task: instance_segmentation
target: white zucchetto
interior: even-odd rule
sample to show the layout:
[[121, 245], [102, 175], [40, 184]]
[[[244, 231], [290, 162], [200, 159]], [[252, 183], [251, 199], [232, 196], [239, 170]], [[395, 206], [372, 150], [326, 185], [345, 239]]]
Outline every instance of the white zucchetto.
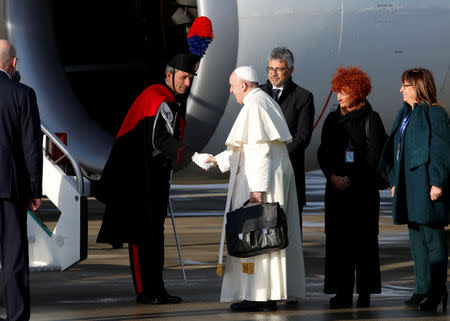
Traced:
[[256, 70], [252, 67], [254, 66], [243, 66], [236, 68], [234, 71], [234, 73], [242, 79], [245, 80], [252, 82], [258, 82], [258, 76]]

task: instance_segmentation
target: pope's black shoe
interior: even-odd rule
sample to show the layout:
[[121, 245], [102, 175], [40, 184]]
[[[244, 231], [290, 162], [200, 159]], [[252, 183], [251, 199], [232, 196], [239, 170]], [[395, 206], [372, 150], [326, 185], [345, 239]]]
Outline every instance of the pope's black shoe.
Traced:
[[250, 312], [271, 311], [276, 311], [277, 309], [277, 305], [276, 301], [252, 301], [242, 300], [244, 301], [237, 302], [230, 305], [230, 309], [234, 312]]
[[167, 292], [155, 295], [150, 295], [138, 294], [136, 300], [137, 304], [176, 304], [181, 302], [182, 300], [180, 297], [176, 296], [169, 295]]

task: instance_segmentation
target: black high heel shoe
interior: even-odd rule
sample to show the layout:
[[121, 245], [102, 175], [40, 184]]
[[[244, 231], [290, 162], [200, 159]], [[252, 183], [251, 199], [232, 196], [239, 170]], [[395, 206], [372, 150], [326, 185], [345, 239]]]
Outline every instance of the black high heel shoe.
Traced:
[[425, 301], [419, 305], [419, 310], [424, 311], [437, 311], [438, 307], [442, 300], [442, 308], [443, 312], [446, 312], [447, 308], [448, 292], [447, 292], [440, 296], [431, 297], [427, 297]]
[[416, 309], [418, 308], [420, 303], [426, 298], [426, 295], [424, 294], [418, 294], [414, 293], [411, 297], [411, 298], [405, 301], [404, 302], [405, 305], [412, 308]]
[[352, 294], [348, 295], [339, 294], [338, 292], [338, 294], [330, 299], [330, 308], [336, 309], [347, 308], [352, 307]]
[[357, 307], [360, 308], [370, 307], [370, 294], [364, 293], [366, 294], [359, 294], [357, 301]]

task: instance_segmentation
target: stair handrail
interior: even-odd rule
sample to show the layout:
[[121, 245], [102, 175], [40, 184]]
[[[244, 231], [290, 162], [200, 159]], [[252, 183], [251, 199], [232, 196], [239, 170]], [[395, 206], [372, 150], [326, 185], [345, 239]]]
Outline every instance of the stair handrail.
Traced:
[[[82, 172], [78, 162], [76, 160], [71, 154], [67, 145], [66, 145], [53, 133], [50, 130], [42, 121], [41, 123], [41, 130], [46, 138], [51, 140], [58, 148], [67, 158], [70, 162], [75, 172], [77, 184], [77, 191], [79, 194], [84, 195], [84, 185]], [[45, 156], [48, 157], [48, 151], [45, 147]], [[48, 146], [46, 143], [44, 146]]]

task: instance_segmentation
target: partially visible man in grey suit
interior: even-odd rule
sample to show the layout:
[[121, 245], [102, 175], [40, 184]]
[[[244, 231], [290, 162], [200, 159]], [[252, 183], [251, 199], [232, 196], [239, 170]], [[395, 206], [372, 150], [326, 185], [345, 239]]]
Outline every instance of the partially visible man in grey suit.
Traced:
[[300, 225], [302, 228], [302, 213], [303, 207], [306, 202], [304, 165], [305, 151], [310, 142], [312, 133], [314, 117], [314, 101], [312, 93], [294, 83], [292, 79], [292, 74], [294, 70], [294, 57], [291, 51], [286, 47], [275, 47], [268, 56], [268, 65], [266, 69], [268, 76], [267, 82], [260, 87], [277, 101], [281, 108], [293, 139], [291, 143], [287, 144], [289, 155], [294, 171], [299, 205], [300, 221]]
[[3, 277], [3, 293], [8, 321], [23, 320], [30, 320], [29, 271], [27, 228], [27, 208], [34, 212], [40, 207], [42, 190], [42, 136], [40, 128], [40, 121], [36, 98], [33, 89], [12, 79], [18, 60], [15, 49], [9, 41], [0, 39], [0, 260]]

